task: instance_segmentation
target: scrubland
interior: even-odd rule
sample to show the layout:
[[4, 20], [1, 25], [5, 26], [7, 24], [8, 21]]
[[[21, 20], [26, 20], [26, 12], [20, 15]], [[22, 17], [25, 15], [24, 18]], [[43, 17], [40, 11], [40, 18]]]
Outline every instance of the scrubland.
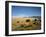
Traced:
[[28, 30], [40, 30], [41, 28], [41, 21], [36, 19], [28, 18], [15, 18], [13, 19], [12, 17], [12, 31], [17, 31]]

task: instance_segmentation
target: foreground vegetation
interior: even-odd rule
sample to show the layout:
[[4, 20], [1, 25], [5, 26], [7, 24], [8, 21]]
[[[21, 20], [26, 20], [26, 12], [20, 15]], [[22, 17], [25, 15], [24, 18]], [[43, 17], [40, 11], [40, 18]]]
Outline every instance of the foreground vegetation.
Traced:
[[12, 31], [16, 31], [23, 30], [37, 30], [41, 29], [41, 21], [36, 19], [32, 20], [34, 19], [28, 18], [14, 18], [16, 19], [12, 19]]

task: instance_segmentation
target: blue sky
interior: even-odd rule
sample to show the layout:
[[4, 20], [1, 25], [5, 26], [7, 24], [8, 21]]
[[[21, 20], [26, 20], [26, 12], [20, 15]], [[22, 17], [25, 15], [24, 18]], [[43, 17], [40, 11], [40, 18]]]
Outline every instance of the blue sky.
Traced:
[[21, 6], [12, 6], [12, 16], [41, 16], [41, 7], [33, 7]]

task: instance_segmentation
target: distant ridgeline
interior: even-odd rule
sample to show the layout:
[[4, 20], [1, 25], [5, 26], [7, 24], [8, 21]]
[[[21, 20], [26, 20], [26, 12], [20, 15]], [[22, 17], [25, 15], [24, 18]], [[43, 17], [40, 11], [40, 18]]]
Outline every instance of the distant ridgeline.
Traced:
[[33, 16], [30, 18], [41, 18], [41, 16]]
[[23, 17], [26, 18], [41, 18], [41, 16], [29, 16], [27, 17]]

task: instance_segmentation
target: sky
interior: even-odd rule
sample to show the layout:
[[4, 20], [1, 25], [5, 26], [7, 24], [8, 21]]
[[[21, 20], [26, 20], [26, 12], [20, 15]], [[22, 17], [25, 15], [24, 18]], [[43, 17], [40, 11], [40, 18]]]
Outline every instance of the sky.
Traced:
[[18, 16], [22, 17], [27, 16], [41, 16], [41, 7], [33, 7], [21, 6], [12, 6], [12, 16]]

